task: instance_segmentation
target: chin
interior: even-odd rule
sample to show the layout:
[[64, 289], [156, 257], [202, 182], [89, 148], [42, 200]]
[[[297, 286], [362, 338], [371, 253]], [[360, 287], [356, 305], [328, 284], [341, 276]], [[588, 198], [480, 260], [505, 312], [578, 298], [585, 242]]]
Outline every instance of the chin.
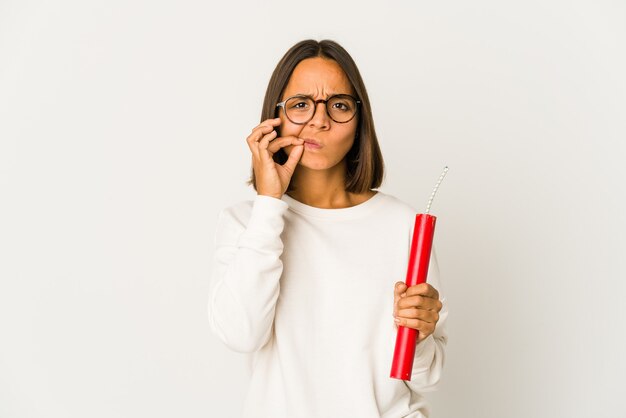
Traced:
[[333, 167], [340, 162], [334, 162], [336, 163], [331, 162], [324, 158], [322, 158], [318, 155], [314, 156], [307, 155], [306, 150], [304, 154], [298, 163], [298, 166], [302, 166], [312, 170], [325, 170]]

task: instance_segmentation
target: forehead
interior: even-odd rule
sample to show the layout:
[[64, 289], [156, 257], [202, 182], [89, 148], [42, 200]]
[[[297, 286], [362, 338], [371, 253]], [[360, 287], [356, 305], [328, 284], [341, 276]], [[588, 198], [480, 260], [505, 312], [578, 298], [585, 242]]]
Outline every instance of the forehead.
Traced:
[[351, 85], [345, 73], [336, 61], [320, 57], [306, 59], [300, 62], [295, 68], [290, 78], [285, 90], [285, 95], [300, 94], [306, 94], [314, 96], [327, 96], [332, 94], [349, 93], [353, 93]]

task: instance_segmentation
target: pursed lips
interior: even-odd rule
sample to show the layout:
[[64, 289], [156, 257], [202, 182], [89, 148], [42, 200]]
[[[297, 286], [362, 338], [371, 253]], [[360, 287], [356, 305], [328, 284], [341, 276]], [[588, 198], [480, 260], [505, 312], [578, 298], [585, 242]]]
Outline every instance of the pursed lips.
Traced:
[[309, 146], [310, 147], [317, 148], [321, 148], [321, 144], [317, 141], [313, 139], [309, 138], [301, 138], [304, 140], [305, 144]]

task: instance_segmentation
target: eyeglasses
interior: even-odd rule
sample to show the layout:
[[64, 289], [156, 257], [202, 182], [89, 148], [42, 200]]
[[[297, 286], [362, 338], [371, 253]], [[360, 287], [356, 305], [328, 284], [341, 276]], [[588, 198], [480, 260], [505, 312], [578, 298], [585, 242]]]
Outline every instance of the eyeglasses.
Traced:
[[332, 96], [325, 100], [314, 100], [312, 97], [304, 95], [298, 95], [290, 97], [275, 106], [283, 108], [286, 116], [292, 123], [302, 125], [308, 122], [313, 118], [317, 108], [317, 103], [324, 103], [327, 114], [332, 120], [338, 123], [346, 123], [353, 119], [357, 112], [360, 101], [350, 95], [344, 94], [340, 94]]

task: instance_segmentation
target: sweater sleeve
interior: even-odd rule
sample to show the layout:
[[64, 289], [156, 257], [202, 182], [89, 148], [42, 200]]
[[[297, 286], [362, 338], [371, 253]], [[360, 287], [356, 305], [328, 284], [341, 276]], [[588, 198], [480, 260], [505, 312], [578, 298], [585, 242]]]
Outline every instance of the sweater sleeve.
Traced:
[[284, 215], [288, 207], [287, 202], [268, 196], [256, 195], [247, 225], [236, 214], [234, 210], [222, 210], [218, 216], [208, 305], [208, 316], [211, 329], [230, 349], [240, 352], [254, 352], [264, 346], [270, 337], [274, 319], [275, 306], [279, 293], [279, 282], [283, 267], [280, 257], [283, 250], [283, 243], [280, 236], [284, 227]]
[[448, 306], [441, 284], [439, 270], [434, 247], [433, 247], [429, 266], [427, 282], [431, 284], [434, 288], [438, 290], [442, 307], [439, 318], [434, 333], [419, 343], [416, 347], [411, 381], [406, 381], [407, 386], [414, 392], [429, 392], [435, 390], [441, 378], [445, 357], [445, 350], [448, 338], [447, 327]]

